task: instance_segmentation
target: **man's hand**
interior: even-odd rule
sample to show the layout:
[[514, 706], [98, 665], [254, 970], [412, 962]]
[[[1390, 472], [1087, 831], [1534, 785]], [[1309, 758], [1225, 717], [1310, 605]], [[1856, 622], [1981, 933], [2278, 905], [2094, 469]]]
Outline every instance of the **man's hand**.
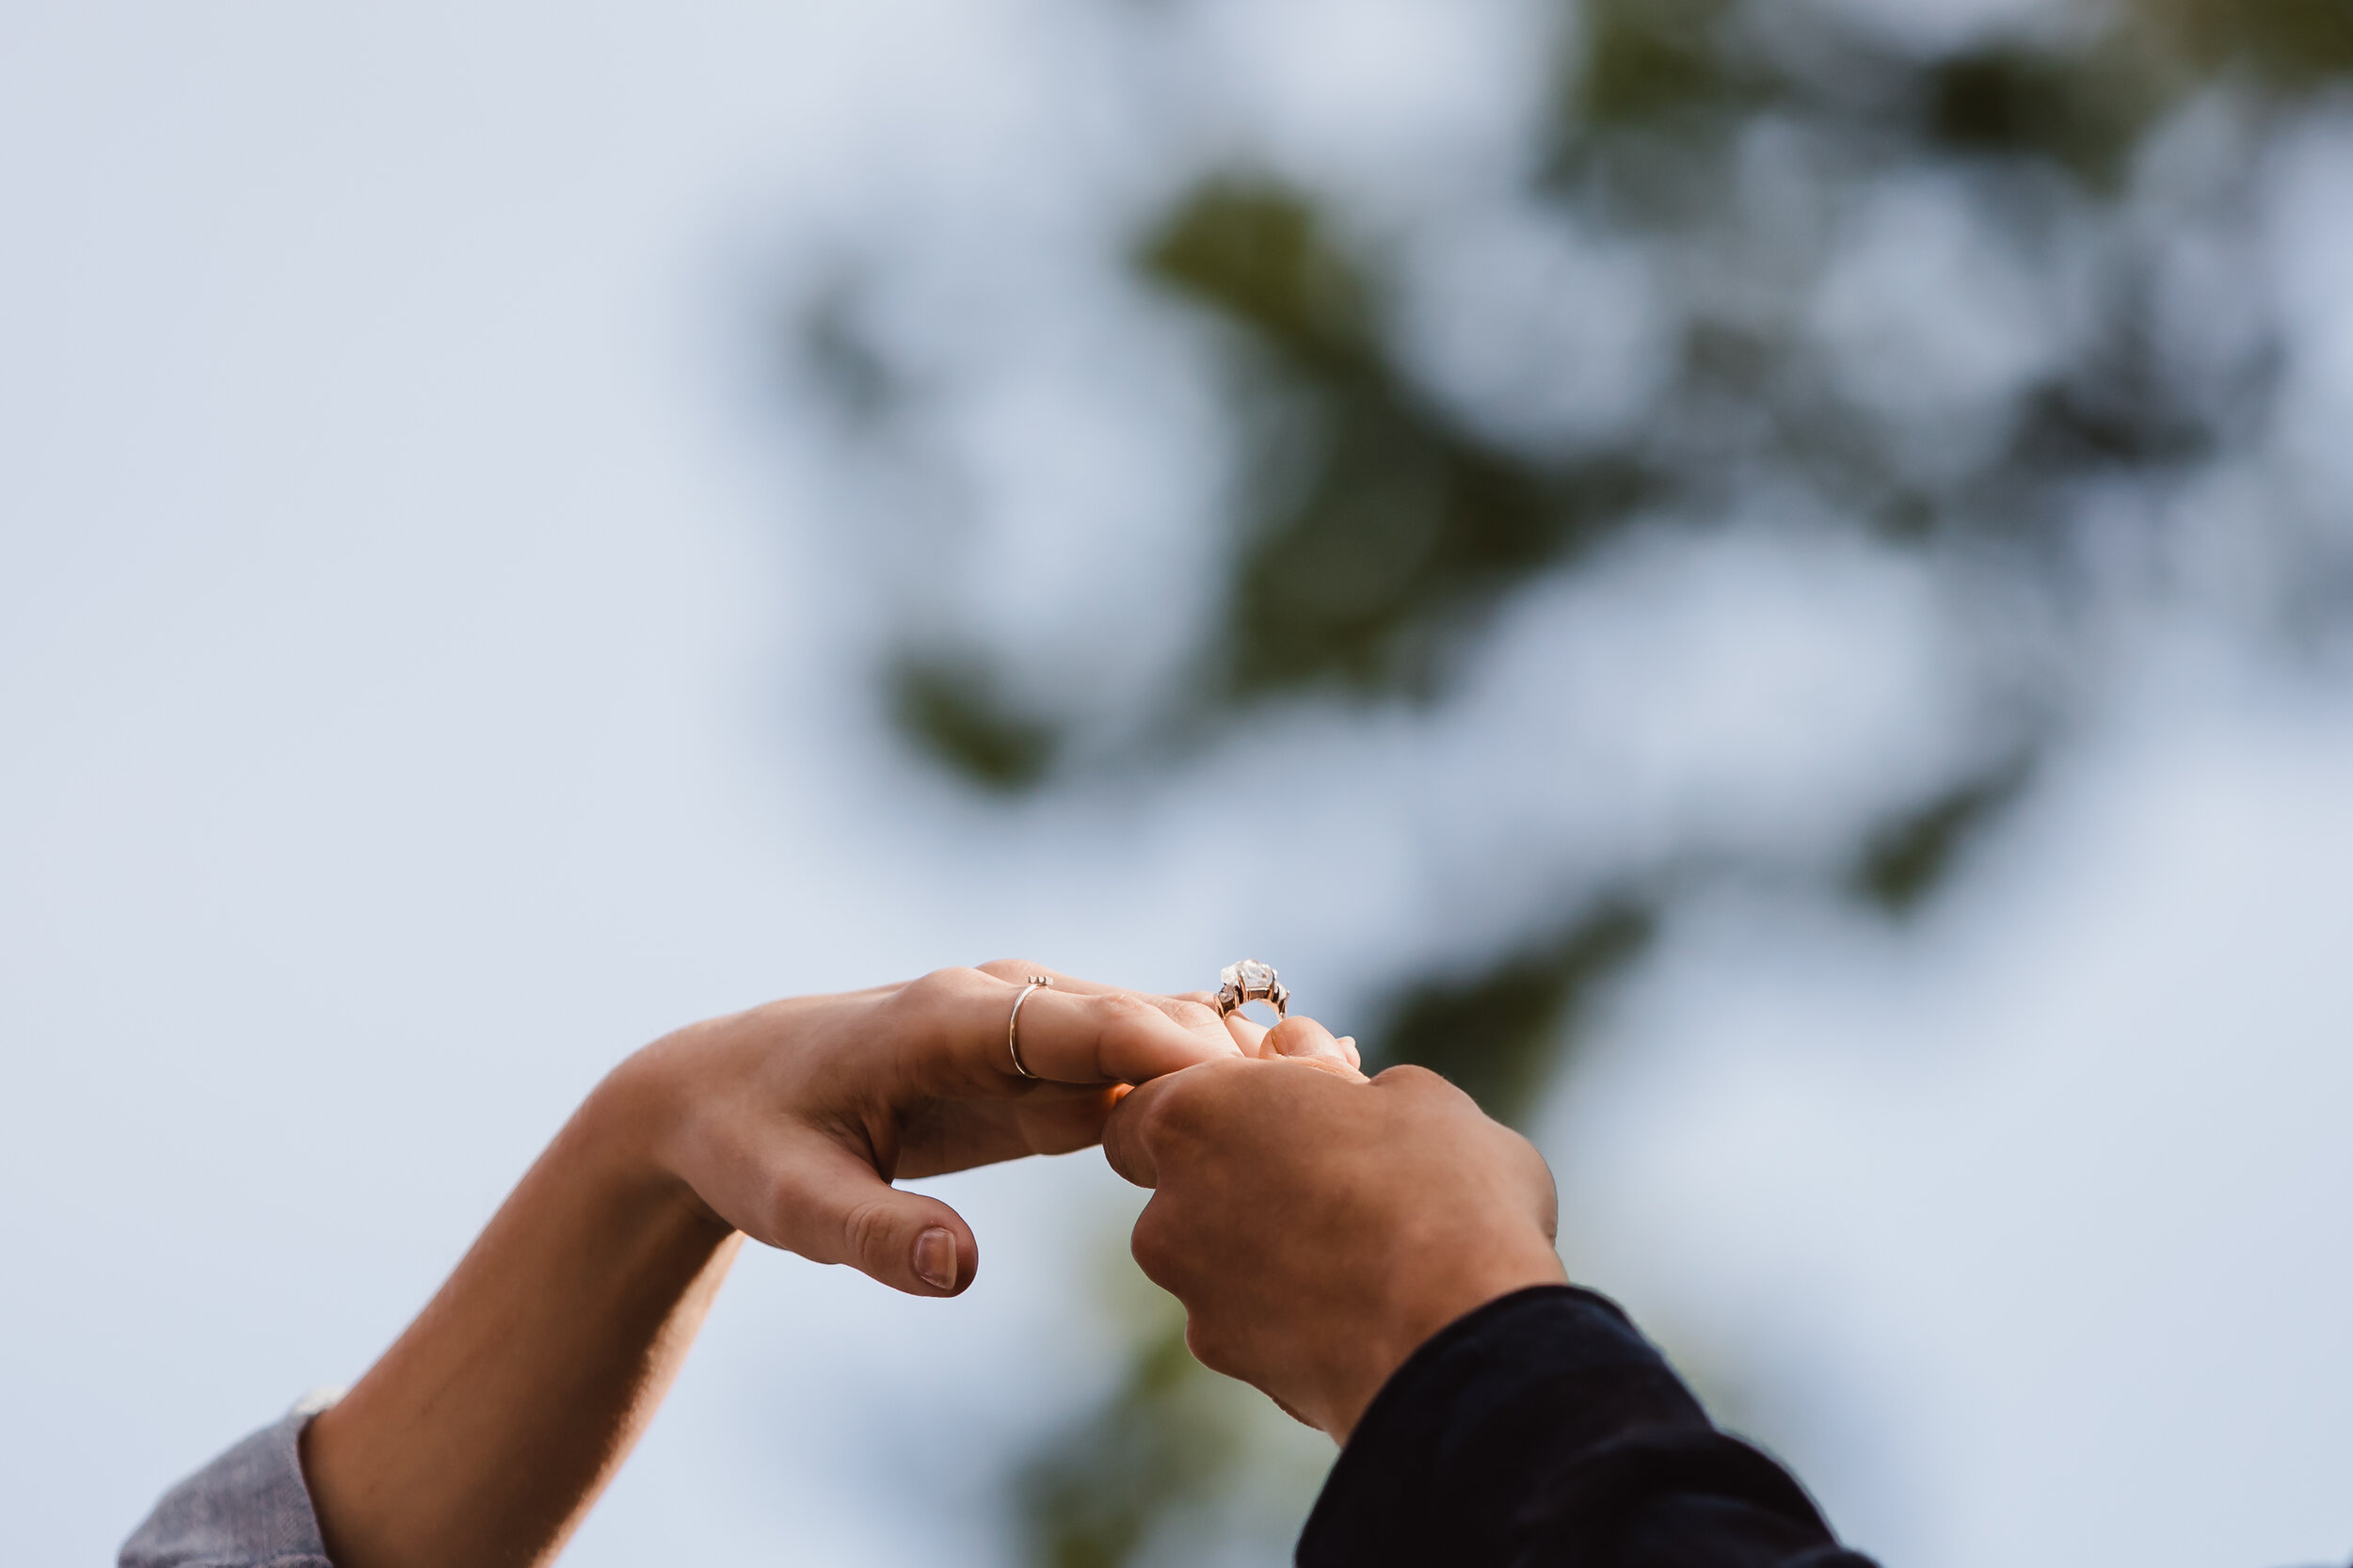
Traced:
[[1483, 1115], [1470, 1097], [1426, 1069], [1398, 1066], [1369, 1080], [1347, 1067], [1321, 1026], [1303, 1016], [1271, 1031], [1260, 1057], [1219, 1060], [1154, 1080], [1125, 1096], [1103, 1132], [1106, 1158], [1124, 1178], [1157, 1191], [1135, 1227], [1132, 1251], [1144, 1271], [1187, 1306], [1189, 1348], [1208, 1367], [1250, 1382], [1292, 1414], [1343, 1442], [1380, 1386], [1417, 1345], [1459, 1316], [1513, 1289], [1565, 1280], [1554, 1245], [1555, 1194], [1548, 1168], [1528, 1141]]

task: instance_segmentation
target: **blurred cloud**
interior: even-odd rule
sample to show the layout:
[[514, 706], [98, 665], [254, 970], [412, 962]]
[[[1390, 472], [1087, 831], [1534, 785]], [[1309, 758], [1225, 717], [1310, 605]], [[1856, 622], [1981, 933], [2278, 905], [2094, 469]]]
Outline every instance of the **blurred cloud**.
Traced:
[[[2353, 493], [2353, 460], [2342, 434], [2353, 421], [2353, 306], [2341, 283], [2353, 264], [2353, 113], [2341, 106], [2313, 117], [2278, 154], [2270, 171], [2269, 223], [2275, 236], [2269, 250], [2283, 317], [2297, 323], [2297, 345], [2286, 392], [2282, 440], [2313, 500]], [[2342, 500], [2321, 501], [2315, 510], [2341, 533], [2347, 527]]]
[[2119, 1554], [2150, 1563], [2332, 1561], [2351, 1530], [2332, 1480], [2353, 1461], [2338, 1416], [2353, 1394], [2340, 1313], [2353, 1233], [2342, 1122], [2353, 1095], [2343, 1042], [2353, 838], [2342, 805], [2353, 784], [2353, 711], [2335, 683], [2314, 688], [2179, 642], [2163, 650], [1928, 924], [1901, 937], [1836, 911], [1748, 892], [1720, 899], [1666, 936], [1657, 964], [1627, 992], [1545, 1132], [1568, 1194], [1568, 1256], [1680, 1336], [1699, 1366], [1769, 1368], [1762, 1383], [1725, 1389], [1737, 1417], [1759, 1420], [1862, 1544], [1892, 1562], [2057, 1564]]
[[1652, 407], [1666, 367], [1669, 314], [1637, 249], [1578, 232], [1558, 216], [1501, 203], [1417, 230], [1406, 266], [1401, 334], [1404, 351], [1435, 388], [1464, 405], [1469, 422], [1539, 451], [1569, 453], [1625, 434]]
[[2010, 235], [1985, 221], [1963, 180], [1914, 173], [1891, 178], [1858, 190], [1814, 303], [1815, 321], [1844, 394], [1885, 422], [1911, 463], [1931, 483], [1948, 483], [1995, 456], [2008, 439], [2019, 393], [2059, 368], [2081, 328], [2071, 319], [2070, 249], [2057, 246], [2041, 260], [2019, 253]]

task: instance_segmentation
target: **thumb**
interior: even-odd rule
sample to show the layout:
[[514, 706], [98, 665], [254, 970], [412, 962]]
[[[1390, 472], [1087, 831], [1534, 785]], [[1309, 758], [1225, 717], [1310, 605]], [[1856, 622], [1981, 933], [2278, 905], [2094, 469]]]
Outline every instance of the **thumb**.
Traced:
[[1158, 1185], [1157, 1162], [1148, 1138], [1148, 1120], [1152, 1108], [1167, 1096], [1182, 1075], [1175, 1075], [1152, 1080], [1127, 1093], [1115, 1105], [1104, 1126], [1100, 1142], [1106, 1160], [1115, 1173], [1133, 1185], [1149, 1189]]
[[977, 1272], [978, 1247], [968, 1225], [952, 1207], [928, 1195], [898, 1190], [883, 1180], [871, 1165], [845, 1150], [826, 1151], [792, 1200], [799, 1212], [788, 1218], [783, 1245], [815, 1261], [850, 1263], [877, 1281], [911, 1294], [940, 1297], [959, 1295]]

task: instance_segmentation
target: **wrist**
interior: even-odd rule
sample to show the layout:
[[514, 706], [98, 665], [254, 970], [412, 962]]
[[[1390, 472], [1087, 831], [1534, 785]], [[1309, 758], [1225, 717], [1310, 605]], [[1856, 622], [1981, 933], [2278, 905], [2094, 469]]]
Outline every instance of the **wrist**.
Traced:
[[1375, 1396], [1415, 1352], [1455, 1321], [1496, 1300], [1530, 1287], [1567, 1284], [1566, 1272], [1550, 1241], [1533, 1236], [1445, 1259], [1418, 1258], [1391, 1273], [1394, 1288], [1387, 1293], [1378, 1325], [1360, 1341], [1368, 1353], [1356, 1361], [1350, 1377], [1331, 1388], [1326, 1403], [1332, 1424], [1318, 1422], [1343, 1445]]
[[678, 1155], [685, 1138], [692, 1102], [680, 1056], [665, 1040], [641, 1049], [616, 1066], [586, 1097], [564, 1136], [578, 1134], [587, 1179], [607, 1195], [616, 1213], [643, 1214], [665, 1230], [708, 1231], [717, 1240], [734, 1232], [696, 1192]]

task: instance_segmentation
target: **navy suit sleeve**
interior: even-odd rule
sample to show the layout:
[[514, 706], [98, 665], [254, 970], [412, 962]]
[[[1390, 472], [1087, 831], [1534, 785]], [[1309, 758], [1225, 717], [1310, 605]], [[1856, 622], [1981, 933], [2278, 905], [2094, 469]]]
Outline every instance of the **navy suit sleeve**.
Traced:
[[1774, 1461], [1716, 1429], [1656, 1351], [1605, 1298], [1570, 1287], [1545, 1287], [1506, 1296], [1460, 1319], [1419, 1348], [1375, 1396], [1333, 1470], [1298, 1546], [1299, 1568], [1384, 1568], [1442, 1563], [1451, 1568], [1870, 1568], [1867, 1560], [1842, 1549], [1804, 1491]]

